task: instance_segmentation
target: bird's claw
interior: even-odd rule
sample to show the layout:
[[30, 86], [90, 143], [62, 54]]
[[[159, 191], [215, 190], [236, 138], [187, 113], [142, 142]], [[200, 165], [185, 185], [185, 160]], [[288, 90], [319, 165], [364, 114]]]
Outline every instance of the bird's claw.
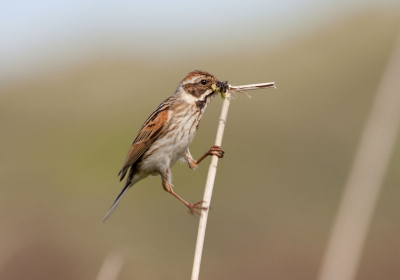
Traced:
[[204, 201], [203, 200], [196, 203], [192, 204], [189, 203], [187, 206], [192, 214], [196, 214], [200, 215], [201, 214], [201, 210], [206, 210], [209, 208], [205, 207], [201, 206], [201, 205]]
[[215, 145], [211, 147], [209, 151], [209, 155], [214, 155], [218, 157], [219, 158], [223, 158], [224, 156], [225, 151], [219, 146], [218, 146]]

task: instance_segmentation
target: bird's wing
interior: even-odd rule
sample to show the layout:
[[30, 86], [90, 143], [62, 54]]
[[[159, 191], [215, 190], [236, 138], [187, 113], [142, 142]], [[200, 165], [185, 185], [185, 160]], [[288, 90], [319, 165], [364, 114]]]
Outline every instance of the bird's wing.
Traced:
[[128, 170], [145, 152], [149, 147], [159, 136], [161, 132], [165, 127], [165, 125], [168, 120], [168, 106], [161, 106], [161, 104], [146, 121], [143, 125], [139, 132], [130, 149], [127, 155], [123, 166], [118, 175], [121, 175], [120, 180], [124, 178]]

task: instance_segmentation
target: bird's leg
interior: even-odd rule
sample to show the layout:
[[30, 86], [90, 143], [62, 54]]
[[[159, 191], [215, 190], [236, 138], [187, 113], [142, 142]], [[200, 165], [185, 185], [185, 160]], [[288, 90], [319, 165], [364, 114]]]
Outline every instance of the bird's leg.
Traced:
[[173, 186], [171, 183], [171, 175], [169, 171], [167, 174], [160, 174], [162, 179], [162, 185], [165, 191], [169, 192], [170, 193], [178, 199], [188, 207], [192, 214], [199, 214], [200, 216], [200, 211], [198, 210], [204, 210], [208, 209], [206, 207], [202, 207], [201, 205], [203, 202], [204, 201], [200, 201], [198, 202], [193, 204], [189, 203], [186, 201], [173, 191]]
[[214, 145], [200, 158], [196, 161], [195, 161], [190, 153], [189, 149], [185, 152], [184, 157], [190, 168], [193, 169], [197, 168], [198, 164], [208, 156], [211, 155], [215, 155], [219, 158], [223, 158], [225, 151], [221, 149], [221, 147], [220, 146], [216, 146]]

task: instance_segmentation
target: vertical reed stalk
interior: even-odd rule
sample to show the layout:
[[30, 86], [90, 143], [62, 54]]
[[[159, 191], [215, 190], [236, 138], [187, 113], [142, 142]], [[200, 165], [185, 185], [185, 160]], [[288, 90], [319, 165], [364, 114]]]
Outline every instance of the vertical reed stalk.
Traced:
[[[203, 248], [209, 209], [217, 168], [219, 158], [213, 154], [211, 161], [206, 182], [205, 190], [203, 198], [203, 206], [208, 208], [206, 210], [202, 210], [201, 213], [198, 231], [195, 253], [193, 266], [191, 280], [197, 280], [199, 277], [200, 267]], [[216, 139], [214, 145], [221, 146], [229, 107], [231, 99], [231, 93], [227, 90], [225, 100], [224, 100], [218, 126]]]
[[[213, 155], [211, 161], [206, 182], [205, 190], [203, 198], [203, 206], [207, 208], [206, 210], [202, 210], [200, 218], [197, 239], [194, 260], [192, 272], [191, 280], [198, 280], [199, 276], [201, 260], [204, 242], [209, 209], [217, 168], [218, 160], [217, 156]], [[221, 146], [224, 131], [227, 118], [228, 111], [231, 99], [231, 92], [238, 91], [250, 90], [275, 87], [275, 83], [261, 83], [263, 84], [258, 84], [239, 86], [229, 86], [229, 89], [226, 93], [226, 97], [223, 103], [222, 109], [219, 121], [215, 143], [216, 146]]]

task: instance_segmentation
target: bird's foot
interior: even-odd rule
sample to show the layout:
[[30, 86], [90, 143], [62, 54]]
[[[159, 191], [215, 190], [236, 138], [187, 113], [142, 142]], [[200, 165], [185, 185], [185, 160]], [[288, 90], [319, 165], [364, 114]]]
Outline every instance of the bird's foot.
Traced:
[[223, 158], [224, 156], [225, 151], [219, 146], [213, 145], [215, 146], [212, 146], [208, 152], [209, 155], [214, 155], [218, 157], [219, 158]]
[[201, 205], [204, 201], [203, 200], [193, 204], [189, 203], [188, 202], [187, 206], [192, 214], [196, 214], [200, 215], [201, 214], [201, 210], [206, 210], [209, 208], [205, 207], [201, 206]]

